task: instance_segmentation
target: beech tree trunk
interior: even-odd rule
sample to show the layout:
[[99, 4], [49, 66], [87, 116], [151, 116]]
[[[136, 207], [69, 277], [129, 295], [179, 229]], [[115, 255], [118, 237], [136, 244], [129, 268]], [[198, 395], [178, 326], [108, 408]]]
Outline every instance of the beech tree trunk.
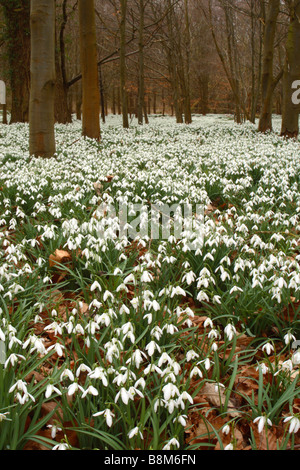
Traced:
[[299, 0], [296, 0], [291, 8], [291, 19], [286, 46], [286, 59], [283, 84], [283, 103], [282, 122], [281, 135], [286, 137], [297, 138], [299, 131], [299, 105], [294, 104], [292, 100], [292, 95], [294, 91], [292, 87], [293, 82], [300, 79], [300, 50], [299, 46], [300, 42], [300, 4]]
[[120, 0], [121, 13], [120, 32], [120, 74], [121, 96], [122, 104], [123, 128], [129, 128], [128, 109], [128, 100], [126, 86], [126, 26], [127, 4], [127, 0]]
[[29, 120], [30, 124], [30, 139], [29, 146], [30, 154], [39, 157], [49, 158], [54, 156], [55, 152], [54, 109], [55, 67], [55, 4], [54, 0], [31, 0], [30, 22], [31, 28], [31, 79], [30, 102]]
[[138, 81], [139, 79], [138, 88], [138, 124], [141, 125], [143, 124], [143, 119], [144, 115], [143, 114], [145, 95], [144, 69], [144, 15], [145, 13], [144, 0], [140, 0], [139, 5], [140, 22], [139, 29], [139, 74]]
[[80, 45], [81, 66], [82, 74], [82, 132], [85, 137], [100, 140], [100, 96], [98, 78], [97, 53], [96, 27], [95, 20], [94, 0], [79, 0]]
[[267, 14], [264, 35], [263, 58], [262, 81], [262, 104], [258, 129], [261, 132], [265, 132], [272, 129], [272, 116], [273, 96], [276, 84], [273, 77], [274, 47], [277, 19], [279, 14], [280, 0], [270, 0], [269, 9]]
[[68, 0], [64, 0], [62, 4], [62, 23], [58, 32], [58, 25], [56, 25], [56, 48], [55, 59], [56, 73], [55, 96], [55, 121], [64, 124], [72, 122], [71, 110], [69, 106], [68, 93], [68, 86], [66, 72], [65, 44], [64, 35], [68, 20], [67, 7]]
[[29, 0], [0, 0], [0, 4], [3, 8], [6, 30], [7, 55], [9, 67], [9, 76], [12, 98], [12, 102], [10, 123], [23, 122], [28, 122], [29, 116], [30, 73], [30, 4]]

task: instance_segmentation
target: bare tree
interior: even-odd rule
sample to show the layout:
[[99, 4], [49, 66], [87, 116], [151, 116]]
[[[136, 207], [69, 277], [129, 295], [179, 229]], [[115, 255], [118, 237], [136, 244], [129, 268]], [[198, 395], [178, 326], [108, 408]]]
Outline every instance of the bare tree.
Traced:
[[300, 80], [300, 0], [292, 0], [288, 3], [290, 18], [290, 22], [286, 46], [286, 59], [284, 69], [283, 92], [283, 101], [282, 122], [281, 135], [288, 137], [297, 137], [299, 133], [299, 105], [293, 103], [292, 98], [293, 89], [292, 86], [294, 82]]
[[258, 128], [260, 132], [265, 132], [272, 129], [272, 120], [273, 100], [274, 90], [282, 75], [282, 71], [276, 78], [273, 77], [274, 53], [274, 47], [276, 28], [280, 5], [280, 0], [270, 0], [268, 10], [266, 16], [266, 20], [264, 33], [263, 52], [262, 86], [261, 92], [262, 96], [262, 103], [259, 124]]
[[31, 79], [29, 119], [30, 125], [30, 133], [29, 150], [31, 155], [47, 158], [52, 157], [55, 153], [54, 112], [55, 65], [55, 4], [54, 0], [31, 0], [30, 22], [31, 28]]
[[80, 49], [82, 76], [82, 132], [84, 136], [94, 139], [100, 140], [100, 98], [98, 78], [97, 55], [97, 44], [95, 18], [94, 0], [79, 0], [79, 12], [80, 34]]

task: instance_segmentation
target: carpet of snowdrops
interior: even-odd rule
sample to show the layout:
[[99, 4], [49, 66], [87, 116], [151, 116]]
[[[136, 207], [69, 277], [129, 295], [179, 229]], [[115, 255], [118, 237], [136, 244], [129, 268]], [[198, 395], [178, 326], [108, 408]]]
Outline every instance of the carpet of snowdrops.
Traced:
[[[102, 143], [82, 138], [80, 121], [67, 126], [56, 126], [57, 157], [49, 160], [30, 158], [28, 151], [28, 125], [0, 126], [0, 449], [181, 449], [292, 449], [300, 445], [300, 391], [299, 386], [300, 290], [300, 143], [281, 139], [276, 132], [260, 136], [252, 124], [236, 125], [229, 116], [195, 117], [192, 126], [176, 125], [172, 118], [152, 117], [149, 126], [139, 127], [133, 122], [129, 130], [122, 130], [120, 117], [110, 116], [102, 127]], [[198, 240], [192, 229], [183, 231], [182, 236], [153, 239], [150, 234], [118, 237], [118, 216], [109, 219], [100, 208], [105, 203], [128, 208], [129, 223], [137, 217], [133, 204], [140, 204], [146, 213], [151, 205], [196, 203], [203, 206], [202, 235]], [[281, 122], [275, 117], [275, 132]]]

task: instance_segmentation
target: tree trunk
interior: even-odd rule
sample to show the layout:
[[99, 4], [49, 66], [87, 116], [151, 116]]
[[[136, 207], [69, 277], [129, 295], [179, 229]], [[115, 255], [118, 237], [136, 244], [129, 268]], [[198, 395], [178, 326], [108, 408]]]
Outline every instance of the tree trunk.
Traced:
[[274, 84], [273, 72], [274, 52], [274, 45], [277, 20], [279, 14], [280, 0], [270, 0], [269, 9], [267, 14], [264, 35], [263, 60], [262, 77], [262, 105], [258, 129], [261, 132], [272, 130], [272, 117], [273, 95], [275, 87]]
[[102, 69], [100, 64], [99, 69], [99, 83], [100, 89], [99, 87], [100, 93], [101, 112], [102, 122], [104, 123], [106, 122], [106, 118], [105, 101], [104, 84], [103, 82]]
[[120, 34], [120, 73], [121, 95], [122, 104], [123, 128], [129, 128], [128, 109], [128, 103], [126, 85], [126, 25], [127, 3], [127, 0], [120, 0], [121, 5], [121, 11]]
[[97, 52], [97, 46], [94, 1], [95, 0], [79, 0], [80, 45], [81, 66], [82, 74], [82, 135], [100, 141], [100, 97], [98, 79]]
[[286, 46], [286, 59], [283, 84], [283, 105], [282, 122], [281, 135], [286, 137], [297, 138], [299, 133], [299, 105], [293, 103], [292, 96], [294, 91], [292, 86], [295, 81], [300, 79], [300, 50], [299, 46], [300, 42], [300, 24], [299, 20], [300, 16], [300, 4], [296, 5], [291, 13], [291, 19]]
[[143, 114], [145, 95], [144, 71], [144, 15], [145, 13], [144, 0], [140, 0], [139, 5], [140, 22], [139, 29], [139, 69], [138, 98], [138, 124], [141, 125], [143, 124]]
[[47, 158], [52, 157], [55, 153], [54, 112], [55, 63], [55, 5], [54, 0], [31, 0], [30, 22], [31, 26], [31, 75], [30, 108], [29, 114], [30, 120], [30, 140], [29, 150], [31, 155]]
[[65, 49], [65, 45], [64, 34], [68, 19], [67, 10], [67, 1], [69, 0], [64, 0], [62, 6], [62, 22], [58, 35], [57, 24], [56, 27], [56, 46], [55, 59], [56, 73], [55, 96], [55, 121], [62, 124], [71, 123], [72, 119], [71, 111], [69, 106], [68, 93], [68, 89], [66, 71]]
[[30, 73], [30, 4], [29, 0], [18, 0], [13, 2], [10, 0], [1, 0], [0, 3], [3, 8], [6, 26], [8, 63], [9, 63], [9, 71], [10, 85], [12, 96], [12, 103], [10, 123], [21, 122], [28, 122], [29, 116]]

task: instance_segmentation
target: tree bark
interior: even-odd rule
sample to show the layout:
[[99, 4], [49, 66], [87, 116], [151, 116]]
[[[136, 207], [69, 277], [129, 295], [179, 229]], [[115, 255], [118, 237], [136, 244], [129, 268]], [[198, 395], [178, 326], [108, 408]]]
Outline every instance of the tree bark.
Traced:
[[286, 137], [297, 138], [299, 133], [299, 105], [293, 104], [292, 98], [293, 90], [292, 86], [293, 82], [300, 79], [300, 50], [299, 46], [300, 42], [300, 4], [299, 0], [296, 0], [291, 8], [291, 19], [286, 46], [286, 58], [283, 83], [283, 103], [282, 122], [281, 135]]
[[30, 133], [29, 150], [31, 155], [47, 158], [52, 157], [55, 153], [54, 111], [55, 64], [55, 5], [54, 0], [31, 0], [30, 22], [31, 28], [31, 81], [29, 118], [30, 122]]
[[275, 35], [276, 31], [277, 19], [279, 14], [280, 0], [270, 0], [269, 9], [267, 13], [264, 35], [263, 57], [262, 80], [262, 104], [258, 129], [261, 132], [272, 131], [272, 118], [273, 96], [275, 88], [275, 84], [273, 76], [274, 50]]
[[0, 0], [0, 4], [3, 8], [7, 32], [7, 48], [9, 68], [9, 77], [12, 96], [12, 102], [10, 123], [23, 122], [28, 122], [29, 116], [30, 73], [30, 4], [29, 0]]
[[82, 76], [82, 135], [100, 141], [100, 98], [98, 78], [97, 55], [97, 51], [96, 28], [95, 19], [94, 0], [79, 0], [80, 45], [80, 49]]
[[139, 34], [139, 76], [138, 81], [139, 79], [138, 88], [138, 124], [143, 126], [143, 114], [145, 95], [144, 67], [144, 17], [145, 13], [144, 0], [139, 0], [139, 13], [140, 17]]
[[128, 99], [126, 87], [126, 75], [127, 77], [126, 70], [126, 26], [127, 4], [127, 0], [120, 0], [121, 13], [120, 30], [120, 78], [121, 92], [122, 108], [123, 124], [123, 128], [129, 128], [128, 109]]
[[71, 123], [72, 119], [71, 111], [69, 106], [68, 97], [68, 87], [66, 71], [65, 46], [64, 34], [68, 19], [67, 10], [67, 4], [68, 0], [64, 0], [62, 6], [62, 22], [59, 32], [56, 25], [56, 47], [55, 58], [56, 74], [55, 97], [55, 121], [62, 124]]

